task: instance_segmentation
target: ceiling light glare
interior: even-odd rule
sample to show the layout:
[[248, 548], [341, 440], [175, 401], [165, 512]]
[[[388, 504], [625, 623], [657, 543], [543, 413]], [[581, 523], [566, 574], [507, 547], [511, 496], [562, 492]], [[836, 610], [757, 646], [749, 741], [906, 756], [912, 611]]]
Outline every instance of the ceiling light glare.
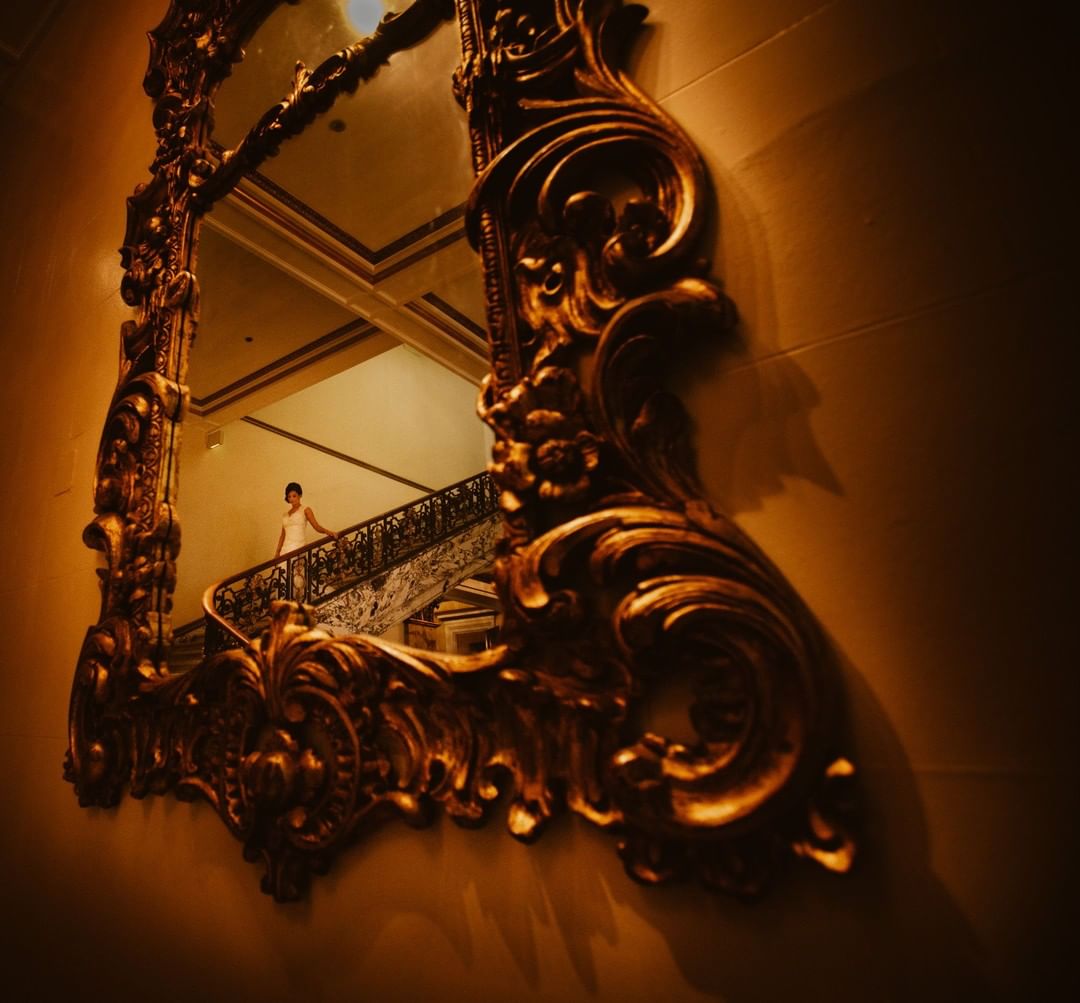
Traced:
[[346, 7], [347, 16], [352, 25], [362, 34], [367, 35], [374, 31], [384, 13], [384, 5], [383, 0], [347, 0]]

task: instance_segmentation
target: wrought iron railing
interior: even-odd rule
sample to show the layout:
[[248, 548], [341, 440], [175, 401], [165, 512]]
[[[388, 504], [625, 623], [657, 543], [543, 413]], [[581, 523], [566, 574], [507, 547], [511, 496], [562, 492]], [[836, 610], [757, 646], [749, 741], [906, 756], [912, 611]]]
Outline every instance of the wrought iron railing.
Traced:
[[288, 554], [249, 568], [207, 588], [202, 602], [206, 621], [205, 653], [248, 644], [249, 637], [269, 618], [272, 601], [292, 600], [318, 606], [345, 591], [355, 587], [424, 550], [447, 539], [492, 515], [497, 510], [498, 492], [486, 471], [340, 532], [336, 541], [326, 537]]

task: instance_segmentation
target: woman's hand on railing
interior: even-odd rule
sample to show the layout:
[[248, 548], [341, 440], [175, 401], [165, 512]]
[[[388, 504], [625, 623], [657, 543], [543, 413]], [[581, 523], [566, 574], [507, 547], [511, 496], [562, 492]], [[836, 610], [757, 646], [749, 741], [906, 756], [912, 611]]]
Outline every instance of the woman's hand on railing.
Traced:
[[[345, 583], [366, 580], [389, 566], [413, 545], [432, 545], [461, 527], [497, 510], [498, 493], [488, 474], [484, 472], [426, 497], [360, 523], [341, 533], [317, 525], [312, 514], [310, 520], [316, 530], [334, 541], [334, 555], [323, 566], [328, 574], [324, 580], [340, 587]], [[289, 562], [299, 559], [305, 568], [326, 545], [319, 542], [307, 545], [300, 552], [281, 555], [282, 538], [272, 561], [229, 577], [211, 587], [204, 599], [204, 610], [211, 616], [208, 600], [216, 607], [235, 609], [235, 602], [228, 599], [233, 583], [249, 578], [256, 572], [263, 587], [256, 590], [248, 613], [253, 625], [256, 614], [267, 615], [273, 598], [293, 598], [293, 587], [288, 570]], [[219, 628], [246, 643], [244, 636], [223, 617]], [[311, 580], [304, 576], [304, 599], [308, 598]], [[326, 592], [319, 588], [321, 599]]]

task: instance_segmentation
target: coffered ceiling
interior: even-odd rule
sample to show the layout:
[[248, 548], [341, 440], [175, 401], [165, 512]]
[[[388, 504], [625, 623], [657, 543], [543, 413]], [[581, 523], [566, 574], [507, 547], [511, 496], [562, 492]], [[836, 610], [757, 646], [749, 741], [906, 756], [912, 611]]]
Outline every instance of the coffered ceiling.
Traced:
[[[363, 361], [404, 342], [474, 383], [487, 371], [483, 290], [478, 260], [465, 241], [462, 208], [472, 181], [465, 116], [452, 95], [451, 78], [461, 56], [455, 25], [445, 22], [420, 46], [393, 56], [375, 78], [342, 99], [213, 209], [202, 226], [198, 264], [202, 309], [189, 375], [194, 413], [222, 425]], [[404, 7], [408, 0], [306, 0], [298, 4], [283, 3], [257, 32], [217, 96], [212, 140], [222, 148], [234, 147], [263, 114], [290, 92], [298, 59], [310, 68], [371, 30], [374, 16]], [[33, 56], [34, 48], [72, 0], [4, 0], [0, 5], [0, 84]]]
[[[405, 342], [476, 383], [486, 371], [482, 283], [478, 261], [464, 239], [462, 206], [472, 181], [465, 115], [452, 96], [451, 76], [461, 57], [456, 27], [446, 22], [418, 47], [395, 55], [373, 80], [339, 101], [213, 209], [203, 228], [199, 265], [203, 309], [198, 342], [193, 350], [190, 378], [194, 411], [224, 422], [368, 357], [376, 344]], [[222, 148], [234, 148], [252, 126], [291, 90], [297, 59], [311, 68], [358, 37], [348, 17], [349, 0], [308, 0], [298, 5], [283, 4], [258, 31], [217, 97], [213, 141]]]

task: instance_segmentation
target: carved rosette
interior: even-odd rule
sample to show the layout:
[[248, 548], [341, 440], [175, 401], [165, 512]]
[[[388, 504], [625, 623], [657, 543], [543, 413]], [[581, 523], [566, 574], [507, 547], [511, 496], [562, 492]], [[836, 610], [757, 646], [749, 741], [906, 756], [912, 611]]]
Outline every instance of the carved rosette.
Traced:
[[[190, 270], [197, 216], [240, 175], [373, 71], [382, 50], [428, 30], [450, 10], [444, 0], [428, 0], [298, 79], [295, 91], [257, 123], [243, 144], [212, 168], [203, 148], [210, 100], [240, 46], [276, 0], [175, 0], [153, 41], [146, 88], [154, 99], [158, 147], [151, 180], [130, 199], [123, 294], [137, 316], [123, 328], [120, 378], [102, 438], [93, 521], [84, 538], [105, 554], [101, 621], [88, 632], [73, 687], [67, 775], [83, 804], [114, 805], [127, 785], [133, 796], [167, 792], [208, 801], [265, 872], [264, 888], [280, 900], [297, 898], [342, 848], [387, 816], [425, 825], [440, 807], [457, 823], [472, 827], [503, 811], [511, 834], [529, 841], [566, 808], [612, 833], [628, 873], [648, 883], [690, 877], [740, 897], [757, 894], [784, 860], [803, 855], [836, 872], [850, 868], [855, 847], [848, 826], [853, 767], [832, 746], [837, 712], [826, 652], [812, 618], [781, 574], [741, 530], [700, 498], [684, 407], [667, 383], [667, 363], [728, 334], [736, 314], [698, 255], [708, 200], [705, 170], [689, 139], [617, 69], [644, 9], [614, 0], [456, 0], [464, 57], [453, 84], [469, 118], [477, 182], [469, 205], [469, 234], [483, 261], [492, 364], [479, 409], [496, 434], [491, 467], [506, 529], [495, 569], [506, 622], [501, 646], [469, 658], [414, 651], [362, 636], [332, 638], [315, 628], [310, 608], [275, 601], [269, 629], [248, 647], [214, 656], [184, 676], [169, 675], [163, 664], [179, 534], [175, 508], [175, 468], [187, 354], [198, 316], [197, 283]], [[654, 734], [645, 727], [651, 695], [676, 686], [688, 689], [691, 739]]]

